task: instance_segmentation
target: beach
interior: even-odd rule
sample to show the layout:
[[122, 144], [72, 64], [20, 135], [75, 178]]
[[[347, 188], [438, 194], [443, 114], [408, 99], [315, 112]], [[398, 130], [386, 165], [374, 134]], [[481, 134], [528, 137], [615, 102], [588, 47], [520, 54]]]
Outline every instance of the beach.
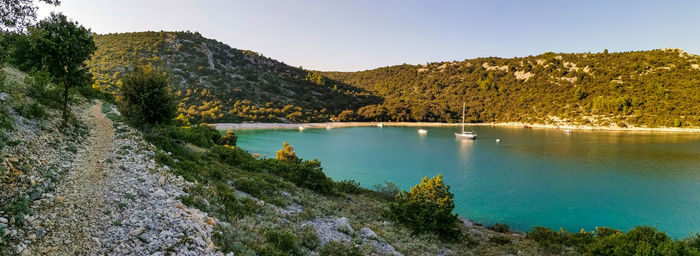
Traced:
[[[217, 129], [224, 130], [257, 129], [299, 129], [299, 127], [314, 129], [334, 128], [353, 127], [377, 126], [380, 124], [385, 127], [438, 127], [461, 126], [461, 123], [418, 122], [328, 122], [324, 123], [221, 123], [213, 124]], [[665, 133], [700, 133], [700, 128], [657, 127], [653, 128], [628, 126], [624, 128], [615, 126], [598, 126], [565, 124], [560, 125], [550, 124], [532, 124], [516, 122], [503, 122], [499, 123], [467, 123], [466, 126], [493, 126], [510, 128], [557, 129], [575, 131], [615, 131]]]

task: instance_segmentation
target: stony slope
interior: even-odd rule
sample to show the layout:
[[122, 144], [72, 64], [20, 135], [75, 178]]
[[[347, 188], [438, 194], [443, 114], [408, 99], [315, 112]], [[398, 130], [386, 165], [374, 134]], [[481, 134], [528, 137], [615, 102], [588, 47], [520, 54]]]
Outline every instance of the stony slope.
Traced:
[[[125, 255], [163, 253], [171, 252], [179, 254], [216, 255], [211, 239], [211, 233], [216, 221], [200, 211], [183, 205], [178, 199], [191, 184], [173, 175], [166, 167], [156, 165], [153, 160], [153, 146], [143, 141], [135, 131], [123, 124], [113, 124], [101, 110], [101, 103], [93, 104], [84, 101], [73, 109], [76, 119], [68, 129], [61, 127], [59, 119], [50, 116], [60, 116], [56, 110], [48, 110], [51, 115], [43, 119], [28, 119], [11, 110], [2, 110], [15, 120], [14, 128], [9, 134], [12, 143], [0, 151], [3, 157], [0, 175], [0, 234], [0, 255]], [[12, 96], [2, 92], [3, 108], [14, 104]], [[116, 115], [111, 108], [105, 108], [104, 112]]]

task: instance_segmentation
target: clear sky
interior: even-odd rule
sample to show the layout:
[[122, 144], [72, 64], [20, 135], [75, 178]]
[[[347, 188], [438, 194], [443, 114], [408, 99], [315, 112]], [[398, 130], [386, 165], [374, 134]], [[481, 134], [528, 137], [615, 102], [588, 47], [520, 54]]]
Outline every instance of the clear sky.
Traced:
[[412, 64], [492, 56], [507, 57], [534, 55], [545, 52], [599, 52], [606, 48], [612, 51], [644, 50], [670, 47], [682, 48], [691, 53], [700, 53], [700, 1], [597, 1], [518, 1], [478, 0], [451, 1], [429, 0], [422, 1], [404, 0], [281, 0], [277, 1], [257, 0], [238, 1], [176, 0], [63, 0], [60, 7], [40, 5], [40, 16], [46, 16], [50, 11], [58, 10], [98, 33], [173, 30], [199, 31], [203, 36], [221, 41], [235, 48], [252, 50], [294, 66], [301, 66], [307, 69], [353, 71], [405, 63]]

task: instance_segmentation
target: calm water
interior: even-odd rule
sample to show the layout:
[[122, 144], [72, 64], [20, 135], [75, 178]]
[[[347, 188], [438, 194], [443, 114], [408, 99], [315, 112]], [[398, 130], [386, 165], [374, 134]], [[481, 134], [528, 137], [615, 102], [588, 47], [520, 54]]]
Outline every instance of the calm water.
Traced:
[[656, 226], [676, 238], [684, 237], [700, 231], [700, 135], [581, 132], [566, 134], [559, 130], [548, 130], [484, 127], [473, 128], [480, 135], [477, 141], [455, 139], [453, 133], [460, 128], [428, 128], [429, 132], [426, 136], [418, 135], [417, 128], [375, 127], [357, 127], [351, 128], [293, 130], [237, 130], [239, 146], [250, 152], [273, 157], [284, 141], [294, 146], [298, 156], [307, 159], [317, 158], [322, 162], [324, 172], [335, 180], [353, 179], [368, 187], [387, 181], [394, 182], [405, 190], [420, 182], [421, 177], [442, 174], [455, 195], [456, 211], [459, 215], [486, 224], [505, 223], [518, 230], [527, 230], [536, 224], [557, 230], [561, 227], [578, 232], [582, 227], [589, 231], [597, 226], [607, 226], [627, 230], [641, 224]]

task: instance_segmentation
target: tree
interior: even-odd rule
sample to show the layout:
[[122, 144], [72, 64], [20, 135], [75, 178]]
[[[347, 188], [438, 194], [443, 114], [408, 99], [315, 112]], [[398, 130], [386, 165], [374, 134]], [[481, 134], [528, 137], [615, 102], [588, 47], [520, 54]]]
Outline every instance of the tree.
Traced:
[[231, 146], [235, 146], [237, 141], [237, 137], [234, 133], [233, 131], [227, 131], [223, 137], [221, 139], [221, 143], [224, 145]]
[[276, 152], [276, 156], [277, 160], [286, 161], [298, 160], [294, 151], [294, 148], [286, 142], [283, 143], [283, 148]]
[[[22, 31], [28, 25], [36, 19], [36, 10], [38, 9], [34, 4], [34, 0], [0, 0], [0, 30], [6, 31], [9, 30], [15, 30]], [[38, 0], [38, 2], [42, 2], [48, 4], [57, 5], [61, 4], [59, 0]]]
[[453, 199], [453, 195], [449, 190], [449, 186], [445, 185], [441, 175], [428, 179], [427, 175], [421, 181], [421, 183], [411, 188], [410, 192], [403, 191], [396, 196], [396, 201], [390, 205], [391, 214], [393, 218], [410, 228], [415, 233], [433, 232], [444, 238], [449, 239], [455, 238], [459, 235], [459, 231], [456, 227], [458, 217], [452, 213], [455, 206]]
[[31, 59], [36, 62], [33, 66], [50, 73], [53, 83], [63, 88], [63, 105], [62, 109], [64, 121], [67, 121], [68, 116], [69, 94], [71, 88], [91, 85], [92, 76], [86, 65], [86, 61], [89, 60], [96, 48], [91, 31], [84, 27], [73, 21], [69, 21], [63, 14], [51, 13], [50, 17], [40, 21], [37, 25], [30, 28], [31, 33], [30, 38], [30, 51]]
[[135, 67], [133, 71], [122, 77], [122, 85], [120, 88], [120, 96], [116, 99], [119, 103], [119, 109], [123, 116], [134, 126], [143, 128], [145, 130], [154, 125], [167, 124], [171, 122], [176, 115], [176, 102], [170, 88], [167, 75], [163, 72], [151, 66], [144, 66], [142, 67]]

